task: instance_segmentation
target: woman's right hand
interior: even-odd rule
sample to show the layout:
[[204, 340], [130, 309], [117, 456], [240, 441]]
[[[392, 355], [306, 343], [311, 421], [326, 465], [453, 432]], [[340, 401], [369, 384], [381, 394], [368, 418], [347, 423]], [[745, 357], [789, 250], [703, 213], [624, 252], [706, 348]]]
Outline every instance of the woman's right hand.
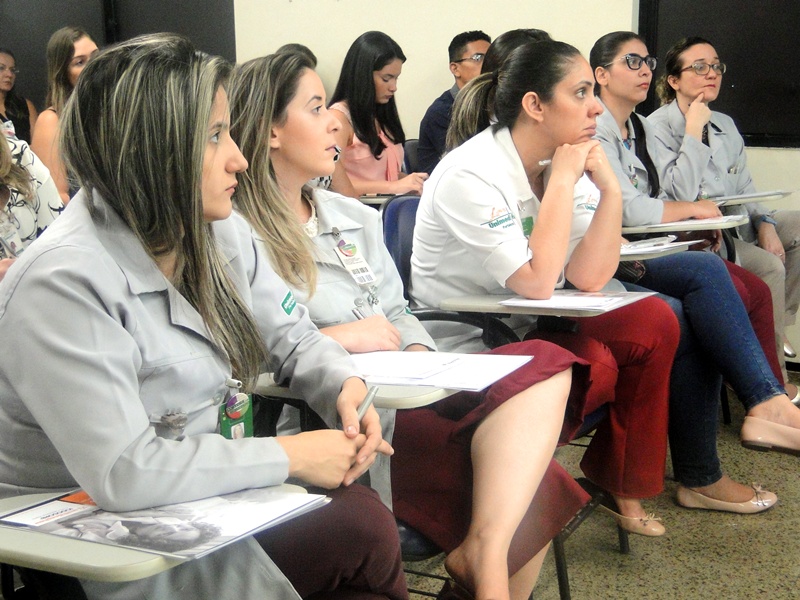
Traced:
[[704, 93], [701, 92], [688, 106], [685, 116], [686, 122], [685, 129], [687, 134], [692, 136], [702, 142], [702, 130], [710, 120], [711, 116], [711, 111], [704, 99]]
[[567, 176], [574, 185], [587, 170], [587, 160], [592, 149], [600, 146], [600, 142], [596, 140], [591, 140], [577, 144], [565, 144], [557, 148], [554, 154], [551, 165], [551, 179], [559, 175]]
[[401, 336], [398, 330], [382, 315], [374, 315], [367, 318], [339, 325], [322, 328], [321, 332], [331, 337], [350, 353], [360, 353], [376, 351], [400, 351]]
[[[345, 476], [355, 463], [358, 451], [366, 443], [366, 435], [360, 434], [352, 439], [345, 436], [344, 432], [336, 430], [316, 430], [289, 436], [279, 436], [275, 438], [285, 451], [289, 459], [289, 476], [298, 478], [310, 484], [329, 489], [338, 487], [345, 481]], [[361, 466], [365, 469], [374, 461], [374, 454]]]
[[394, 193], [397, 194], [413, 193], [418, 195], [422, 195], [423, 185], [428, 178], [428, 174], [423, 172], [424, 173], [413, 173], [403, 176], [393, 183]]
[[691, 204], [693, 208], [693, 217], [696, 219], [703, 219], [721, 217], [722, 214], [717, 204], [710, 200], [704, 199], [700, 199]]

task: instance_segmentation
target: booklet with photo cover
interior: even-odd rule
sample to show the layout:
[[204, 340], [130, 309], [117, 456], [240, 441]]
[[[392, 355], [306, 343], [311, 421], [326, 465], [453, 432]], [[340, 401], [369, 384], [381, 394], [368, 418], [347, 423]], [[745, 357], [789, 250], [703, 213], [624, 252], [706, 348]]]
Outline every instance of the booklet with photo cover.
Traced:
[[0, 525], [29, 528], [49, 534], [141, 550], [184, 560], [198, 558], [247, 536], [276, 525], [320, 507], [330, 500], [323, 495], [290, 492], [297, 486], [275, 486], [266, 488], [251, 489], [189, 502], [180, 503], [133, 511], [115, 513], [99, 509], [86, 493], [79, 490], [0, 516]]

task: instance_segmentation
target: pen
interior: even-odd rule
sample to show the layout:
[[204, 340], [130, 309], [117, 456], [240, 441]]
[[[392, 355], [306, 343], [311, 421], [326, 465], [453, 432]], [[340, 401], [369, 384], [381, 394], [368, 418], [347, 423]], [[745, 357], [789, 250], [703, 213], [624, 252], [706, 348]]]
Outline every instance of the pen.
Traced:
[[357, 417], [360, 422], [373, 402], [380, 387], [376, 386], [370, 387], [366, 396], [364, 400], [359, 407], [357, 414]]
[[357, 307], [352, 309], [352, 312], [357, 319], [360, 320], [366, 319], [360, 308]]
[[551, 164], [552, 160], [550, 159], [546, 159], [538, 161], [538, 164], [541, 166], [546, 166]]

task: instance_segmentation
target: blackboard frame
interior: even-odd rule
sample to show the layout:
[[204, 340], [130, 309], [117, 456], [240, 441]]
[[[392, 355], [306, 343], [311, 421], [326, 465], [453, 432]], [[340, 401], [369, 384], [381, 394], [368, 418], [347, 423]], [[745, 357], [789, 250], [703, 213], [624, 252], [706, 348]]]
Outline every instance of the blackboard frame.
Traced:
[[[800, 47], [795, 30], [800, 23], [800, 2], [786, 2], [782, 0], [704, 0], [639, 0], [639, 32], [645, 40], [651, 54], [658, 56], [660, 63], [655, 75], [662, 75], [665, 52], [679, 39], [685, 36], [698, 35], [711, 41], [728, 67], [719, 99], [712, 104], [713, 109], [730, 115], [736, 122], [748, 146], [800, 148], [800, 81], [793, 68], [800, 64]], [[637, 112], [647, 115], [659, 106], [654, 91], [646, 102], [641, 104]]]

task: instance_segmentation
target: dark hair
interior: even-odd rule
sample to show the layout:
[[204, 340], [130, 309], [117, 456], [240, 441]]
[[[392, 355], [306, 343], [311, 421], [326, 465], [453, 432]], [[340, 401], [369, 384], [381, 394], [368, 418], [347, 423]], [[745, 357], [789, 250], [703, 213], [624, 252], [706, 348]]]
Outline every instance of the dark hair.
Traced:
[[[622, 45], [632, 40], [637, 40], [646, 45], [645, 40], [636, 33], [628, 31], [618, 31], [604, 35], [596, 41], [590, 52], [589, 61], [593, 72], [599, 67], [605, 67], [615, 59], [615, 57]], [[599, 96], [601, 90], [599, 84], [595, 83], [594, 90], [595, 95]]]
[[522, 99], [525, 94], [532, 91], [537, 93], [542, 102], [549, 102], [553, 96], [554, 89], [565, 76], [568, 66], [581, 54], [576, 48], [566, 43], [550, 40], [546, 41], [527, 42], [512, 51], [499, 69], [493, 73], [485, 73], [469, 82], [457, 96], [447, 137], [447, 147], [451, 150], [490, 125], [491, 114], [496, 118], [495, 128], [512, 127], [520, 114]]
[[398, 44], [383, 32], [371, 31], [363, 34], [354, 41], [346, 54], [335, 90], [329, 105], [342, 101], [347, 103], [355, 136], [368, 145], [374, 158], [379, 158], [385, 147], [379, 137], [375, 125], [376, 119], [380, 128], [393, 143], [405, 143], [405, 135], [402, 127], [394, 98], [384, 105], [376, 102], [373, 72], [381, 70], [388, 64], [397, 59], [404, 63], [406, 58]]
[[448, 47], [449, 60], [452, 62], [460, 59], [462, 54], [465, 50], [467, 45], [476, 41], [485, 41], [491, 44], [491, 38], [487, 34], [480, 30], [475, 30], [471, 31], [463, 32], [453, 38]]
[[[16, 94], [15, 86], [7, 92], [5, 101], [6, 115], [9, 119], [15, 120], [19, 120], [23, 122], [29, 122], [30, 115], [27, 103], [25, 99]], [[16, 64], [16, 58], [13, 52], [9, 49], [0, 46], [0, 54], [5, 54], [10, 56]], [[17, 132], [17, 136], [23, 139], [22, 132]], [[28, 138], [30, 133], [28, 127]]]
[[527, 42], [546, 41], [553, 41], [548, 33], [539, 29], [527, 28], [529, 29], [518, 29], [507, 31], [496, 38], [489, 48], [482, 64], [481, 73], [486, 73], [495, 71], [500, 67], [513, 50]]
[[61, 112], [72, 91], [72, 86], [69, 80], [69, 65], [74, 56], [74, 43], [85, 37], [92, 39], [82, 28], [68, 26], [60, 29], [53, 33], [48, 42], [46, 51], [47, 59], [47, 67], [48, 87], [46, 105], [53, 108], [57, 114]]
[[314, 69], [317, 65], [317, 56], [306, 46], [299, 43], [287, 43], [278, 48], [275, 52], [275, 54], [288, 53], [297, 53], [305, 56], [312, 65], [310, 68]]
[[[591, 50], [589, 59], [593, 72], [599, 67], [606, 68], [615, 58], [621, 47], [626, 43], [632, 40], [637, 40], [646, 45], [644, 39], [636, 33], [628, 31], [617, 31], [605, 35], [597, 40]], [[645, 131], [640, 118], [636, 113], [631, 113], [630, 118], [635, 137], [635, 154], [642, 162], [648, 175], [649, 195], [656, 198], [661, 190], [658, 172], [647, 148]], [[596, 96], [601, 97], [602, 88], [599, 84], [595, 82], [594, 91]]]
[[667, 79], [671, 76], [680, 77], [683, 66], [681, 62], [681, 55], [692, 46], [703, 44], [714, 46], [709, 40], [696, 36], [681, 39], [668, 50], [665, 59], [665, 67], [664, 71], [657, 81], [656, 90], [662, 105], [672, 102], [676, 97], [676, 92], [669, 84]]

